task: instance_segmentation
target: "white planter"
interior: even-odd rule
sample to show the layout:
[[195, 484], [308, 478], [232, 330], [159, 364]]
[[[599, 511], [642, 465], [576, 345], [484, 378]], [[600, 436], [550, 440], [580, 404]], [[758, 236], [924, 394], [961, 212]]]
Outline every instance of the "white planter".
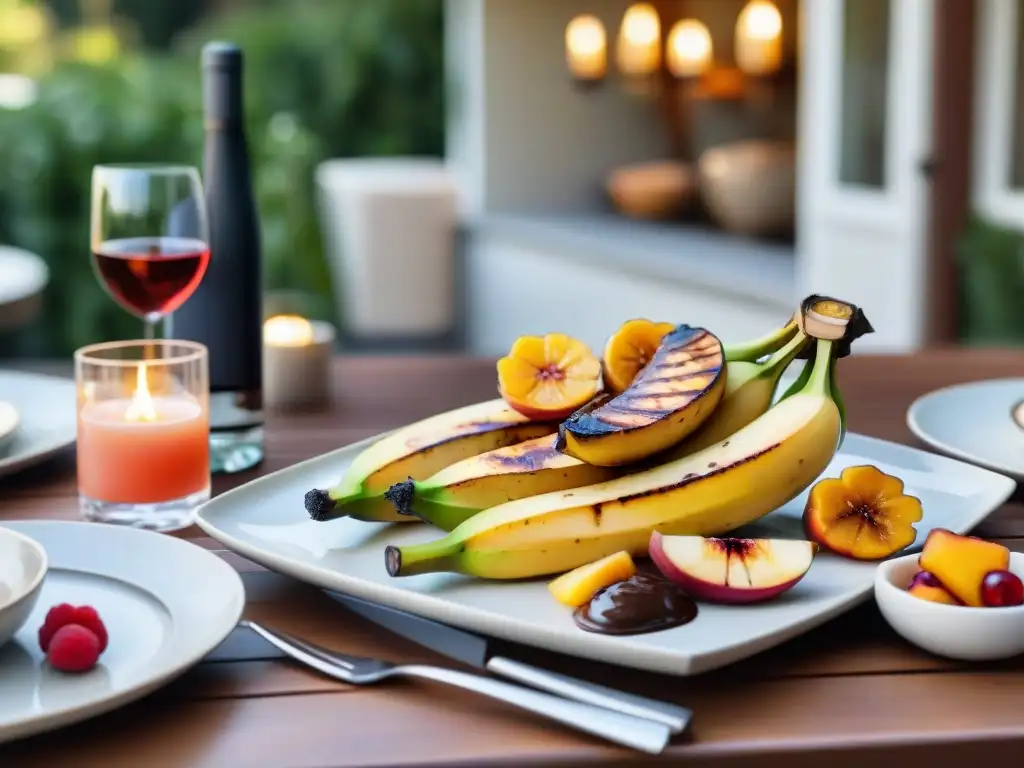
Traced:
[[24, 250], [8, 246], [0, 246], [0, 330], [9, 330], [24, 327], [36, 318], [42, 308], [42, 294], [49, 282], [49, 269], [41, 257]]
[[339, 312], [347, 333], [359, 337], [400, 337], [433, 336], [449, 332], [454, 324], [454, 254], [457, 217], [455, 183], [442, 160], [411, 158], [367, 158], [328, 160], [317, 169], [317, 185], [326, 256], [332, 272]]

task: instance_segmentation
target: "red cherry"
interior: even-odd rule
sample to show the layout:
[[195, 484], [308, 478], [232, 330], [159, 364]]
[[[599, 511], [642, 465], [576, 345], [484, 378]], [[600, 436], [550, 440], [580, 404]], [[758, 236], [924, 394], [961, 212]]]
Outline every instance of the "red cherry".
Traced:
[[1024, 582], [1014, 573], [1003, 570], [996, 570], [986, 574], [982, 583], [982, 602], [989, 607], [1003, 607], [1018, 606], [1024, 604]]
[[917, 585], [932, 587], [940, 587], [942, 586], [938, 579], [931, 573], [927, 571], [919, 571], [913, 578], [908, 588], [909, 589]]

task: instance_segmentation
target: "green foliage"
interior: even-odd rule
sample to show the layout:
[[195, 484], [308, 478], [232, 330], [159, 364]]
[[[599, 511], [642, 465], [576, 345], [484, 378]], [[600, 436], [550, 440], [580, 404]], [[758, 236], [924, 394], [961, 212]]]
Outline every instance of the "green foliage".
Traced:
[[959, 287], [959, 319], [961, 340], [967, 344], [990, 345], [1018, 345], [1024, 342], [1024, 311], [1021, 307], [1021, 298], [1024, 294], [1024, 232], [998, 226], [976, 215], [969, 223], [960, 241], [958, 249]]
[[442, 0], [306, 0], [269, 7], [249, 7], [212, 20], [181, 37], [180, 48], [187, 59], [195, 60], [204, 41], [227, 38], [242, 46], [247, 56], [247, 105], [251, 115], [264, 116], [290, 111], [323, 142], [326, 153], [333, 157], [410, 154], [440, 156], [444, 152], [443, 4]]
[[24, 110], [0, 112], [0, 241], [31, 250], [46, 259], [52, 274], [42, 323], [20, 339], [17, 354], [66, 355], [86, 342], [139, 336], [140, 322], [113, 304], [93, 275], [88, 252], [91, 168], [101, 162], [184, 162], [201, 166], [202, 131], [199, 50], [208, 39], [228, 39], [245, 50], [247, 127], [262, 228], [266, 289], [302, 297], [295, 309], [320, 318], [333, 318], [330, 274], [323, 258], [313, 175], [317, 164], [328, 157], [407, 154], [440, 156], [444, 148], [442, 0], [308, 0], [304, 2], [242, 8], [208, 20], [176, 41], [173, 56], [133, 55], [107, 67], [63, 64], [40, 80], [39, 101]]
[[0, 239], [42, 255], [51, 269], [51, 283], [47, 291], [43, 321], [26, 352], [40, 354], [68, 354], [80, 345], [106, 339], [139, 335], [140, 322], [113, 304], [93, 276], [89, 255], [90, 182], [93, 165], [108, 161], [129, 162], [155, 160], [194, 162], [202, 128], [179, 91], [148, 62], [123, 62], [119, 69], [64, 65], [40, 82], [39, 100], [28, 108], [0, 114]]

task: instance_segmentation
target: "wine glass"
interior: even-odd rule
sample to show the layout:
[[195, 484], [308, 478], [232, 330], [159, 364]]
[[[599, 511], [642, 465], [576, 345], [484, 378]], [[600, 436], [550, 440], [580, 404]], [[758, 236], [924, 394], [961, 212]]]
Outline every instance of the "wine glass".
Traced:
[[144, 321], [146, 339], [154, 339], [156, 323], [170, 315], [192, 295], [205, 274], [210, 258], [207, 216], [199, 172], [194, 167], [175, 165], [96, 165], [92, 172], [91, 259], [97, 278], [117, 303]]

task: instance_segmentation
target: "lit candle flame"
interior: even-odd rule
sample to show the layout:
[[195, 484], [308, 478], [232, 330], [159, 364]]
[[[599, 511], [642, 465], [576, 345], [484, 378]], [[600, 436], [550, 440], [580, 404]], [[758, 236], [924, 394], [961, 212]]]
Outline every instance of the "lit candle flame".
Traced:
[[628, 76], [645, 76], [654, 73], [661, 64], [661, 25], [658, 13], [654, 6], [649, 3], [636, 3], [628, 8], [624, 15], [620, 28], [617, 46], [617, 57], [620, 70]]
[[776, 6], [767, 0], [753, 0], [743, 9], [737, 22], [748, 37], [755, 40], [771, 40], [780, 36], [782, 31], [782, 19], [781, 14]]
[[677, 77], [691, 77], [703, 74], [710, 67], [713, 56], [713, 45], [711, 35], [706, 25], [696, 19], [685, 19], [676, 23], [669, 33], [666, 58], [668, 66], [672, 74]]
[[125, 413], [125, 419], [134, 422], [148, 422], [157, 420], [158, 415], [148, 387], [147, 366], [142, 362], [137, 369], [137, 379], [136, 388], [131, 402]]
[[607, 64], [607, 43], [604, 25], [597, 17], [587, 14], [574, 17], [567, 26], [565, 34], [565, 44], [567, 61], [571, 72], [576, 78], [597, 80], [605, 76]]
[[279, 315], [270, 318], [264, 322], [264, 342], [274, 346], [305, 346], [311, 344], [314, 339], [313, 325], [303, 317], [295, 315]]
[[776, 71], [781, 67], [783, 55], [782, 44], [782, 17], [777, 7], [768, 0], [751, 0], [740, 14], [736, 25], [734, 46], [736, 62], [740, 69], [749, 75], [760, 76], [768, 75]]

